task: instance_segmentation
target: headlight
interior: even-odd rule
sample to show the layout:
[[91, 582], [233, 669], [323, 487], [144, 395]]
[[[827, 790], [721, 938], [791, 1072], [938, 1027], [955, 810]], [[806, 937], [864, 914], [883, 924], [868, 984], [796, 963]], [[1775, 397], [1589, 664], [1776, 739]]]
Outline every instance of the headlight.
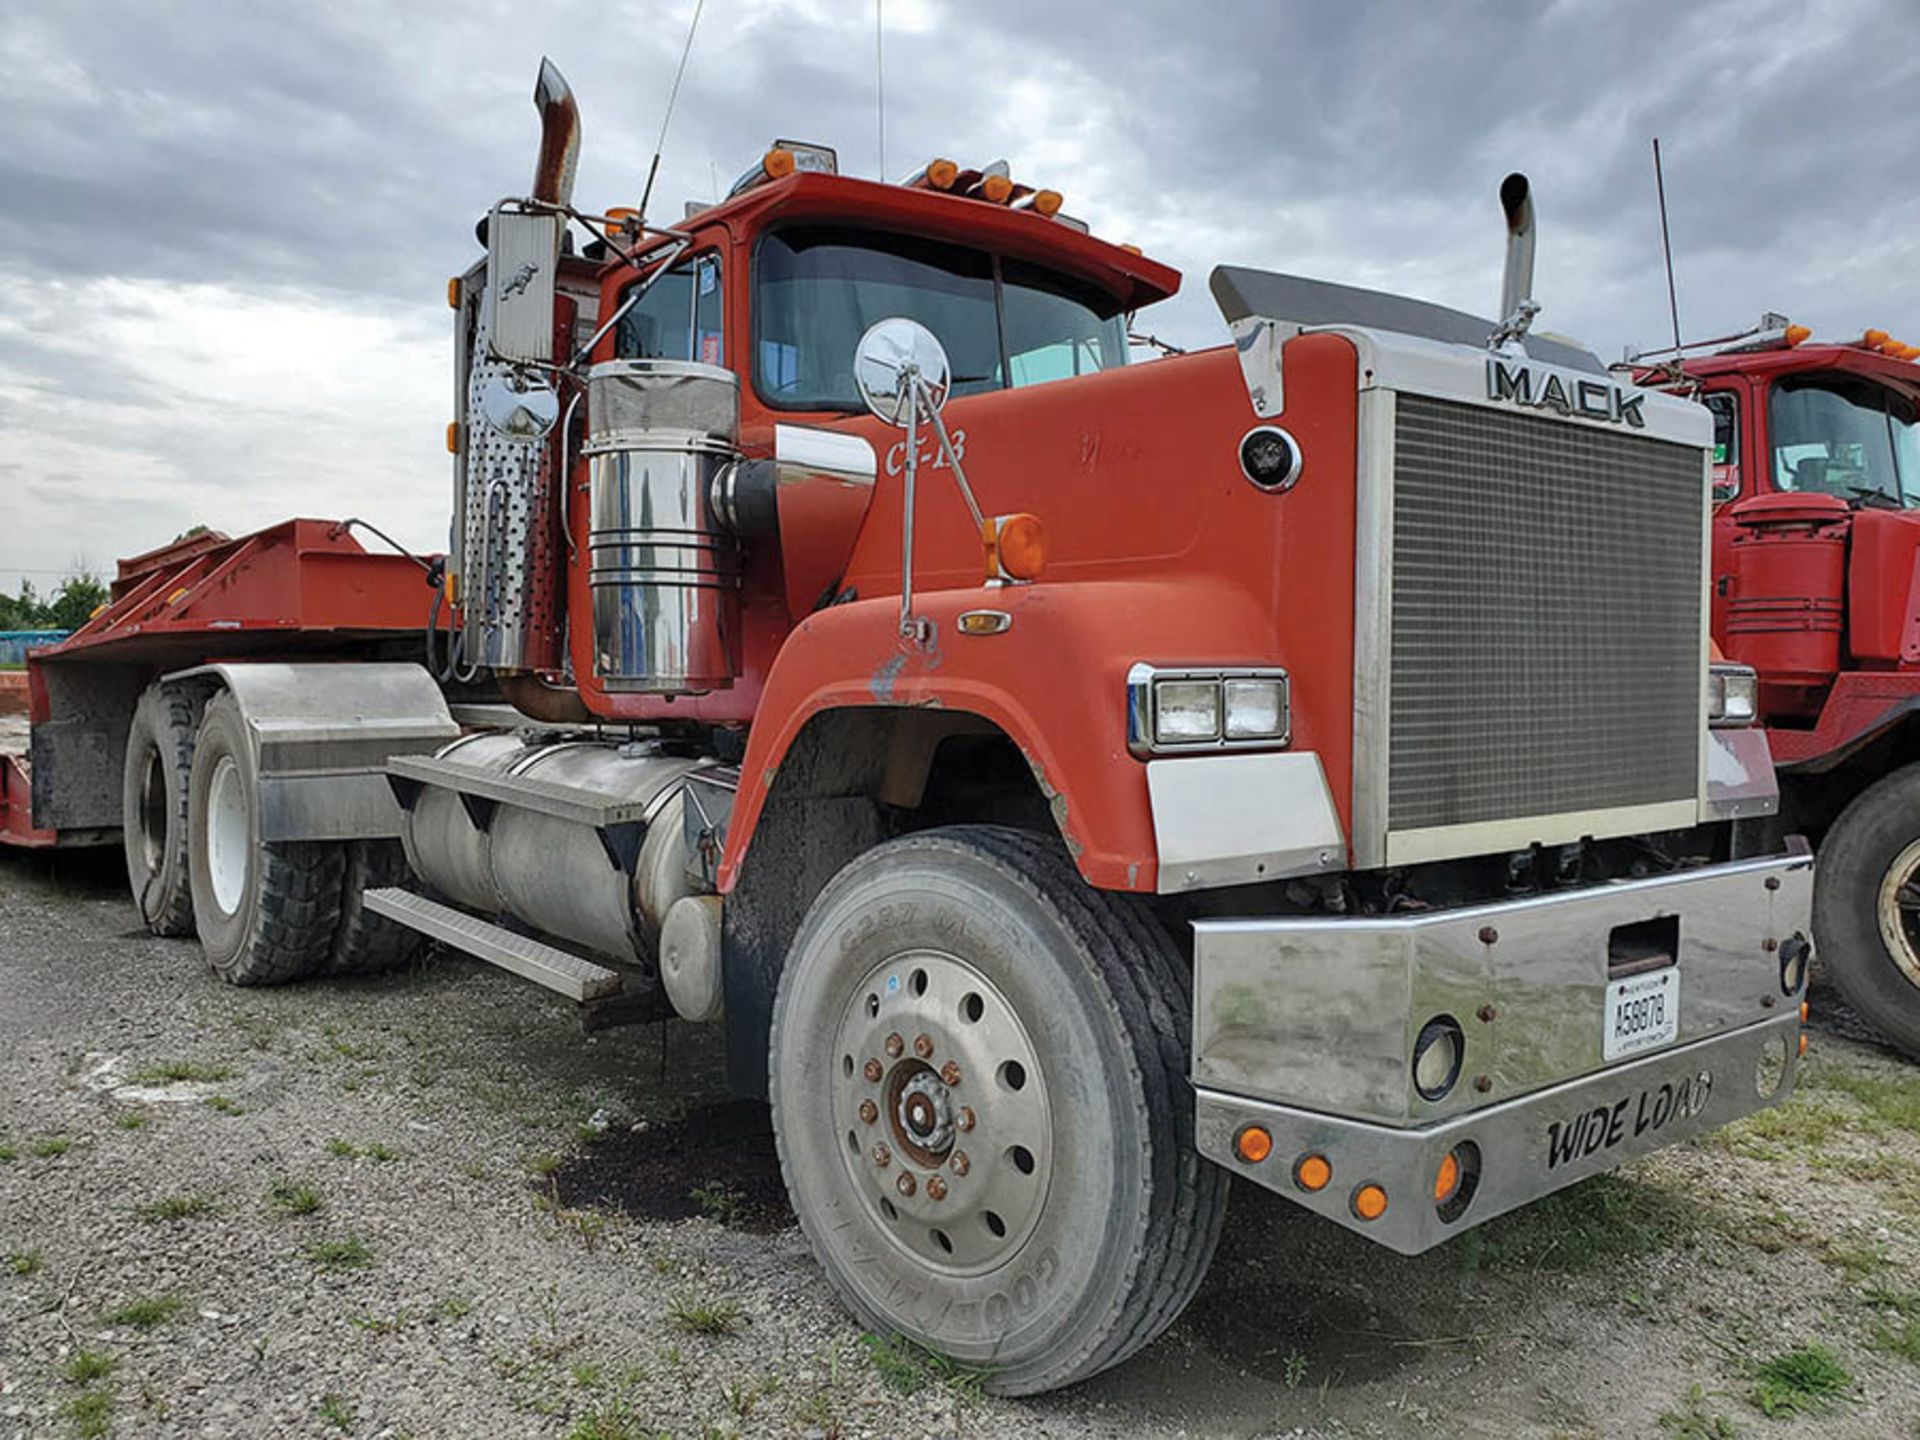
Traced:
[[1738, 727], [1752, 725], [1758, 717], [1758, 679], [1753, 667], [1716, 661], [1710, 668], [1708, 695], [1708, 716], [1710, 725], [1716, 727]]
[[1137, 663], [1128, 674], [1128, 746], [1137, 756], [1192, 751], [1284, 747], [1290, 740], [1290, 696], [1288, 676], [1284, 670], [1224, 669], [1164, 669]]

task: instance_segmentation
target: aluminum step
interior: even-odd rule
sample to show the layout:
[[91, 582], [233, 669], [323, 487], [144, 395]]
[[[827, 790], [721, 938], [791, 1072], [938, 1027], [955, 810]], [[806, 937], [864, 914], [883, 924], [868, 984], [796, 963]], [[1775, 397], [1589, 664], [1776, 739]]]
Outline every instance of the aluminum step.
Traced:
[[524, 936], [457, 909], [397, 887], [364, 891], [363, 902], [367, 909], [583, 1004], [620, 994], [624, 986], [623, 974], [533, 938]]
[[649, 820], [671, 791], [636, 801], [613, 800], [600, 791], [531, 777], [487, 772], [452, 760], [423, 756], [393, 756], [386, 773], [405, 782], [443, 788], [491, 802], [533, 810], [599, 830]]

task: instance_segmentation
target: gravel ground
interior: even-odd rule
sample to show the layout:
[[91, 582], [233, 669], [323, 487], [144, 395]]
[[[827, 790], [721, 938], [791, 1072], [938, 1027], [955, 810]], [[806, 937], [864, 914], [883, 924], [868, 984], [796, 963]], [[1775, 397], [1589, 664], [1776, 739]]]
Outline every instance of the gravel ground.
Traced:
[[446, 957], [386, 979], [242, 991], [215, 982], [192, 944], [147, 938], [123, 895], [117, 856], [0, 857], [0, 1436], [278, 1437], [1029, 1436], [1907, 1436], [1920, 1436], [1920, 1074], [1843, 1022], [1821, 1024], [1799, 1098], [1702, 1145], [1671, 1151], [1409, 1261], [1371, 1247], [1261, 1192], [1240, 1187], [1212, 1277], [1182, 1322], [1128, 1365], [1063, 1394], [1017, 1403], [862, 1336], [834, 1304], [786, 1209], [762, 1108], [725, 1097], [714, 1036], [683, 1025], [583, 1036], [567, 1004], [478, 964]]

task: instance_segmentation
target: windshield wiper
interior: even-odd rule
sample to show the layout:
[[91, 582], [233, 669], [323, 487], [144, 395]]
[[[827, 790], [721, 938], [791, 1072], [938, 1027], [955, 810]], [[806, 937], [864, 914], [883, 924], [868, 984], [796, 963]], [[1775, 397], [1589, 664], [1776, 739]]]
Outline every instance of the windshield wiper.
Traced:
[[1902, 509], [1907, 508], [1899, 500], [1876, 488], [1866, 487], [1850, 486], [1844, 488], [1847, 494], [1853, 497], [1856, 503], [1874, 508]]

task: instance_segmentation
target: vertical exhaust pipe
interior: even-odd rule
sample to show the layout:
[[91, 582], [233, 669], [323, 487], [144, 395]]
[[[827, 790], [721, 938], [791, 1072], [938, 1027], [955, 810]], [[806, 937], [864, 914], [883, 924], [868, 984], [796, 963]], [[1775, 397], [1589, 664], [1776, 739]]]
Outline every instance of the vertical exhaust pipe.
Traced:
[[541, 140], [532, 193], [534, 199], [561, 206], [570, 206], [576, 171], [581, 135], [578, 109], [568, 84], [557, 68], [543, 56], [533, 100], [541, 117]]
[[[1516, 333], [1524, 333], [1527, 323], [1538, 307], [1531, 299], [1536, 235], [1534, 211], [1527, 177], [1515, 171], [1501, 182], [1499, 197], [1506, 218], [1507, 239], [1500, 306], [1497, 317], [1503, 330], [1517, 326]], [[1529, 311], [1523, 318], [1518, 312], [1524, 307]]]

